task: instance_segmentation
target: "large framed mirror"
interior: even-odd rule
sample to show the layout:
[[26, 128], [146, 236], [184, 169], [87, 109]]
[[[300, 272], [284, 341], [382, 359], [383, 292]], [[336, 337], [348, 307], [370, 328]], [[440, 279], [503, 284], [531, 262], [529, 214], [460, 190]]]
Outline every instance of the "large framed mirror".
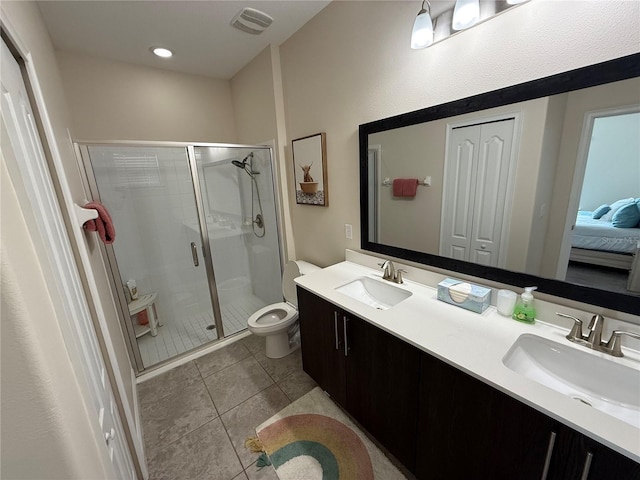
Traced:
[[[633, 218], [640, 207], [640, 53], [510, 87], [360, 125], [359, 131], [360, 167], [361, 242], [362, 249], [520, 287], [536, 284], [541, 292], [627, 313], [640, 314], [640, 218], [635, 224]], [[419, 184], [404, 197], [400, 183], [408, 179]]]

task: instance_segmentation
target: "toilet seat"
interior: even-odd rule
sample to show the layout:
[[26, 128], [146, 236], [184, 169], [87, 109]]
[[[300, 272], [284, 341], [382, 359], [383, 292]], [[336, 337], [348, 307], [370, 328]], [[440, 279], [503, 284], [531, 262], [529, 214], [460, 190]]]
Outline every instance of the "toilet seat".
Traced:
[[298, 312], [296, 308], [287, 302], [280, 302], [263, 307], [251, 315], [248, 320], [248, 326], [255, 334], [264, 335], [277, 332], [287, 328], [297, 320], [298, 316]]
[[295, 329], [295, 325], [298, 319], [296, 283], [294, 279], [303, 274], [319, 269], [319, 267], [303, 261], [290, 261], [285, 266], [282, 278], [282, 290], [284, 301], [265, 306], [254, 313], [247, 320], [248, 329], [255, 335], [265, 337], [265, 355], [269, 358], [282, 358], [300, 347], [299, 334]]

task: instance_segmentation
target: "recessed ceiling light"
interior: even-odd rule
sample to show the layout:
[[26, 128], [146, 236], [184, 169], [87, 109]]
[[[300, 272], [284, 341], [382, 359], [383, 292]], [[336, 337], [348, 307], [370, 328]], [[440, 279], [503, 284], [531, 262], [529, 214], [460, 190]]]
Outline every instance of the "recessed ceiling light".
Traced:
[[149, 50], [157, 56], [164, 58], [168, 58], [172, 56], [173, 52], [170, 50], [165, 48], [159, 47], [153, 47]]

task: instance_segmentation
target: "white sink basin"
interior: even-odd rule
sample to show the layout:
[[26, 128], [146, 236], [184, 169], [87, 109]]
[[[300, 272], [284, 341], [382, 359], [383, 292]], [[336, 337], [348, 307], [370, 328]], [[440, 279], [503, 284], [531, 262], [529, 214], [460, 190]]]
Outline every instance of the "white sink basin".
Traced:
[[640, 430], [640, 371], [601, 357], [600, 354], [584, 351], [577, 347], [562, 344], [531, 334], [524, 334], [519, 337], [504, 357], [502, 362], [510, 369], [553, 390], [568, 396], [632, 425]]
[[377, 280], [367, 277], [362, 277], [334, 289], [337, 291], [374, 308], [382, 310], [386, 310], [391, 308], [412, 295], [412, 292], [403, 289], [395, 286], [385, 281]]

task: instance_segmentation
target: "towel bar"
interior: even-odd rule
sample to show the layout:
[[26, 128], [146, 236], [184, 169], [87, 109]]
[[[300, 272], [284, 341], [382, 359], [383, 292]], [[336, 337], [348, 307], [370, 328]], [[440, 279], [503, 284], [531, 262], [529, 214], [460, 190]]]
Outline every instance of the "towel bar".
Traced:
[[80, 206], [76, 204], [74, 204], [77, 219], [81, 228], [85, 222], [99, 218], [98, 212], [94, 209], [87, 209]]
[[[422, 186], [431, 186], [431, 176], [428, 176], [423, 179], [425, 180], [420, 180], [419, 179], [418, 184]], [[391, 186], [394, 182], [389, 178], [388, 177], [383, 180], [382, 185], [383, 186]]]

